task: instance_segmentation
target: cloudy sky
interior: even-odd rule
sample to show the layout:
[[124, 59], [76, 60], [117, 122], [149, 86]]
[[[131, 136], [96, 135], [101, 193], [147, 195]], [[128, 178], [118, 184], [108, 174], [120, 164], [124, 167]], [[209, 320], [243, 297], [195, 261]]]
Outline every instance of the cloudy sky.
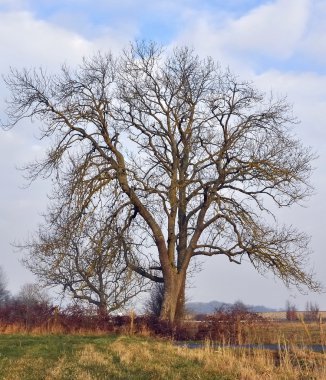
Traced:
[[[301, 121], [295, 132], [308, 145], [312, 146], [319, 157], [314, 163], [315, 169], [312, 179], [316, 194], [303, 206], [280, 212], [279, 217], [281, 222], [295, 225], [311, 235], [311, 264], [320, 280], [326, 282], [326, 257], [324, 250], [326, 207], [326, 130], [324, 113], [326, 109], [326, 0], [173, 0], [97, 0], [0, 0], [0, 73], [7, 74], [10, 67], [44, 67], [53, 72], [63, 63], [73, 65], [79, 62], [81, 58], [99, 50], [110, 50], [116, 53], [130, 41], [137, 39], [151, 39], [168, 46], [179, 45], [191, 45], [202, 56], [210, 55], [244, 79], [252, 80], [262, 91], [288, 96], [288, 101], [293, 104], [294, 113]], [[33, 281], [33, 277], [19, 262], [20, 254], [13, 249], [11, 243], [24, 240], [35, 230], [47, 203], [46, 194], [51, 186], [50, 182], [38, 181], [26, 189], [23, 173], [16, 168], [41, 155], [46, 146], [37, 140], [37, 126], [26, 123], [8, 132], [0, 131], [0, 264], [6, 273], [10, 290], [16, 293], [23, 283]], [[209, 259], [203, 264], [202, 271], [192, 279], [192, 286], [189, 291], [189, 298], [194, 301], [217, 300], [231, 302], [240, 299], [247, 304], [261, 304], [272, 307], [284, 307], [287, 298], [303, 309], [307, 300], [317, 302], [322, 309], [326, 310], [326, 294], [301, 295], [294, 289], [289, 290], [271, 276], [262, 277], [247, 265], [231, 264], [222, 259]], [[0, 87], [0, 118], [4, 118], [6, 89], [2, 81]]]

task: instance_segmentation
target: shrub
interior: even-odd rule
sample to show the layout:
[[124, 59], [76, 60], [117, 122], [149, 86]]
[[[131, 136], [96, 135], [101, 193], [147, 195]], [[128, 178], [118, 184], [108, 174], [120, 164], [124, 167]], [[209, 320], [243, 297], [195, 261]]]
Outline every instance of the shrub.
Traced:
[[291, 302], [287, 301], [286, 306], [286, 319], [289, 321], [294, 321], [298, 320], [297, 309], [295, 305], [290, 303]]
[[313, 304], [312, 302], [307, 302], [306, 306], [306, 310], [304, 314], [304, 320], [309, 322], [313, 321], [317, 321], [319, 318], [319, 307], [317, 303]]
[[0, 310], [0, 322], [2, 326], [17, 324], [22, 326], [28, 330], [45, 325], [53, 318], [55, 309], [53, 306], [46, 303], [35, 303], [31, 304], [22, 302], [22, 301], [13, 299], [1, 305]]
[[215, 311], [215, 313], [207, 316], [199, 326], [196, 338], [197, 339], [201, 340], [209, 338], [209, 339], [223, 343], [234, 344], [242, 344], [246, 342], [248, 333], [248, 328], [252, 328], [258, 324], [267, 324], [268, 322], [262, 317], [256, 313], [251, 311], [241, 303], [237, 303], [230, 307], [222, 307]]

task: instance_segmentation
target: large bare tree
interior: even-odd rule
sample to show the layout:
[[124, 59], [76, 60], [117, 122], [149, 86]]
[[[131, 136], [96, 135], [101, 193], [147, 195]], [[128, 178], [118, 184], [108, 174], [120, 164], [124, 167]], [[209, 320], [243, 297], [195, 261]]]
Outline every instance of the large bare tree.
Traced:
[[[73, 184], [77, 177], [80, 184], [75, 190], [82, 192], [85, 199], [106, 197], [110, 188], [118, 189], [121, 208], [117, 229], [125, 243], [125, 257], [130, 268], [151, 280], [164, 283], [164, 297], [160, 314], [161, 318], [172, 322], [181, 317], [185, 296], [185, 287], [188, 267], [196, 256], [221, 256], [238, 265], [246, 257], [259, 272], [269, 270], [289, 285], [304, 286], [316, 290], [319, 285], [307, 269], [306, 260], [309, 252], [307, 236], [292, 227], [279, 226], [273, 218], [273, 206], [287, 207], [299, 202], [310, 193], [309, 178], [313, 154], [290, 133], [295, 120], [286, 100], [265, 96], [249, 83], [240, 80], [228, 71], [224, 71], [210, 58], [202, 60], [189, 48], [177, 48], [168, 54], [153, 43], [135, 43], [117, 57], [99, 54], [83, 61], [75, 71], [63, 66], [60, 74], [51, 76], [42, 71], [13, 70], [6, 80], [12, 95], [8, 102], [9, 128], [28, 118], [38, 119], [42, 124], [42, 137], [51, 138], [50, 149], [44, 160], [31, 167], [30, 177], [53, 172], [58, 176], [71, 173], [67, 181]], [[73, 162], [72, 169], [66, 163]]]

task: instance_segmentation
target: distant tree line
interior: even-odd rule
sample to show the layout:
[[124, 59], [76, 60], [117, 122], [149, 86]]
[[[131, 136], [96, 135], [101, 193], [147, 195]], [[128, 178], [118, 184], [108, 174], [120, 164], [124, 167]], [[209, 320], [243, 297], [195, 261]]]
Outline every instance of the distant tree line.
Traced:
[[319, 305], [310, 301], [307, 301], [304, 311], [298, 311], [298, 310], [295, 304], [294, 304], [289, 301], [287, 301], [286, 306], [286, 319], [289, 321], [296, 321], [302, 319], [305, 321], [317, 321], [321, 318]]

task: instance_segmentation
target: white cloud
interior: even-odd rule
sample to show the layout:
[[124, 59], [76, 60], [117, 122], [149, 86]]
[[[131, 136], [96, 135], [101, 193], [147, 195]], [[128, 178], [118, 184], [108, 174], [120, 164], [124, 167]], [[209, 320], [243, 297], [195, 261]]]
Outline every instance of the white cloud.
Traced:
[[231, 14], [224, 13], [222, 20], [220, 11], [212, 14], [203, 13], [199, 14], [188, 12], [188, 26], [178, 39], [179, 42], [192, 44], [204, 54], [209, 54], [219, 59], [221, 55], [232, 67], [242, 66], [244, 62], [251, 65], [255, 63], [255, 56], [265, 57], [266, 60], [270, 59], [285, 60], [291, 57], [297, 50], [307, 29], [311, 9], [309, 0], [276, 0], [257, 7], [237, 18]]
[[261, 6], [253, 10], [249, 13], [236, 20], [232, 21], [221, 37], [223, 46], [227, 49], [249, 52], [252, 51], [262, 53], [268, 56], [273, 56], [278, 55], [279, 57], [286, 58], [290, 56], [296, 48], [305, 31], [309, 14], [309, 0], [279, 0]]
[[24, 12], [9, 12], [0, 14], [0, 38], [1, 54], [2, 58], [1, 63], [1, 71], [6, 70], [8, 65], [20, 66], [29, 65], [37, 66], [44, 65], [48, 67], [53, 67], [66, 60], [69, 62], [86, 53], [90, 50], [91, 44], [76, 34], [71, 33], [58, 27], [49, 24], [43, 21], [35, 19], [31, 13], [23, 11]]
[[19, 11], [15, 12], [10, 12], [0, 13], [0, 49], [1, 59], [0, 68], [2, 72], [6, 71], [9, 65], [18, 66], [38, 66], [43, 65], [49, 68], [56, 68], [64, 62], [73, 64], [79, 61], [82, 56], [87, 55], [101, 48], [113, 50], [119, 50], [128, 39], [128, 35], [124, 35], [120, 38], [109, 28], [103, 31], [100, 37], [93, 40], [89, 40], [76, 33], [42, 20], [36, 19], [31, 12], [24, 11]]
[[301, 50], [312, 63], [314, 61], [318, 63], [326, 64], [326, 4], [325, 0], [314, 0], [311, 15], [309, 22], [309, 29], [307, 34], [303, 40], [301, 46]]
[[[253, 75], [253, 80], [255, 84], [265, 91], [272, 90], [276, 95], [288, 97], [288, 101], [293, 105], [294, 113], [302, 122], [302, 126], [297, 127], [299, 132], [308, 144], [311, 144], [317, 147], [324, 147], [326, 140], [326, 128], [323, 127], [324, 123], [324, 111], [326, 108], [326, 75], [320, 75], [310, 72], [297, 73], [289, 72], [283, 72], [275, 70], [271, 70], [258, 75]], [[326, 156], [325, 161], [326, 164]]]
[[24, 5], [26, 4], [26, 0], [0, 0], [0, 5], [5, 6], [12, 9], [15, 8], [20, 8]]

